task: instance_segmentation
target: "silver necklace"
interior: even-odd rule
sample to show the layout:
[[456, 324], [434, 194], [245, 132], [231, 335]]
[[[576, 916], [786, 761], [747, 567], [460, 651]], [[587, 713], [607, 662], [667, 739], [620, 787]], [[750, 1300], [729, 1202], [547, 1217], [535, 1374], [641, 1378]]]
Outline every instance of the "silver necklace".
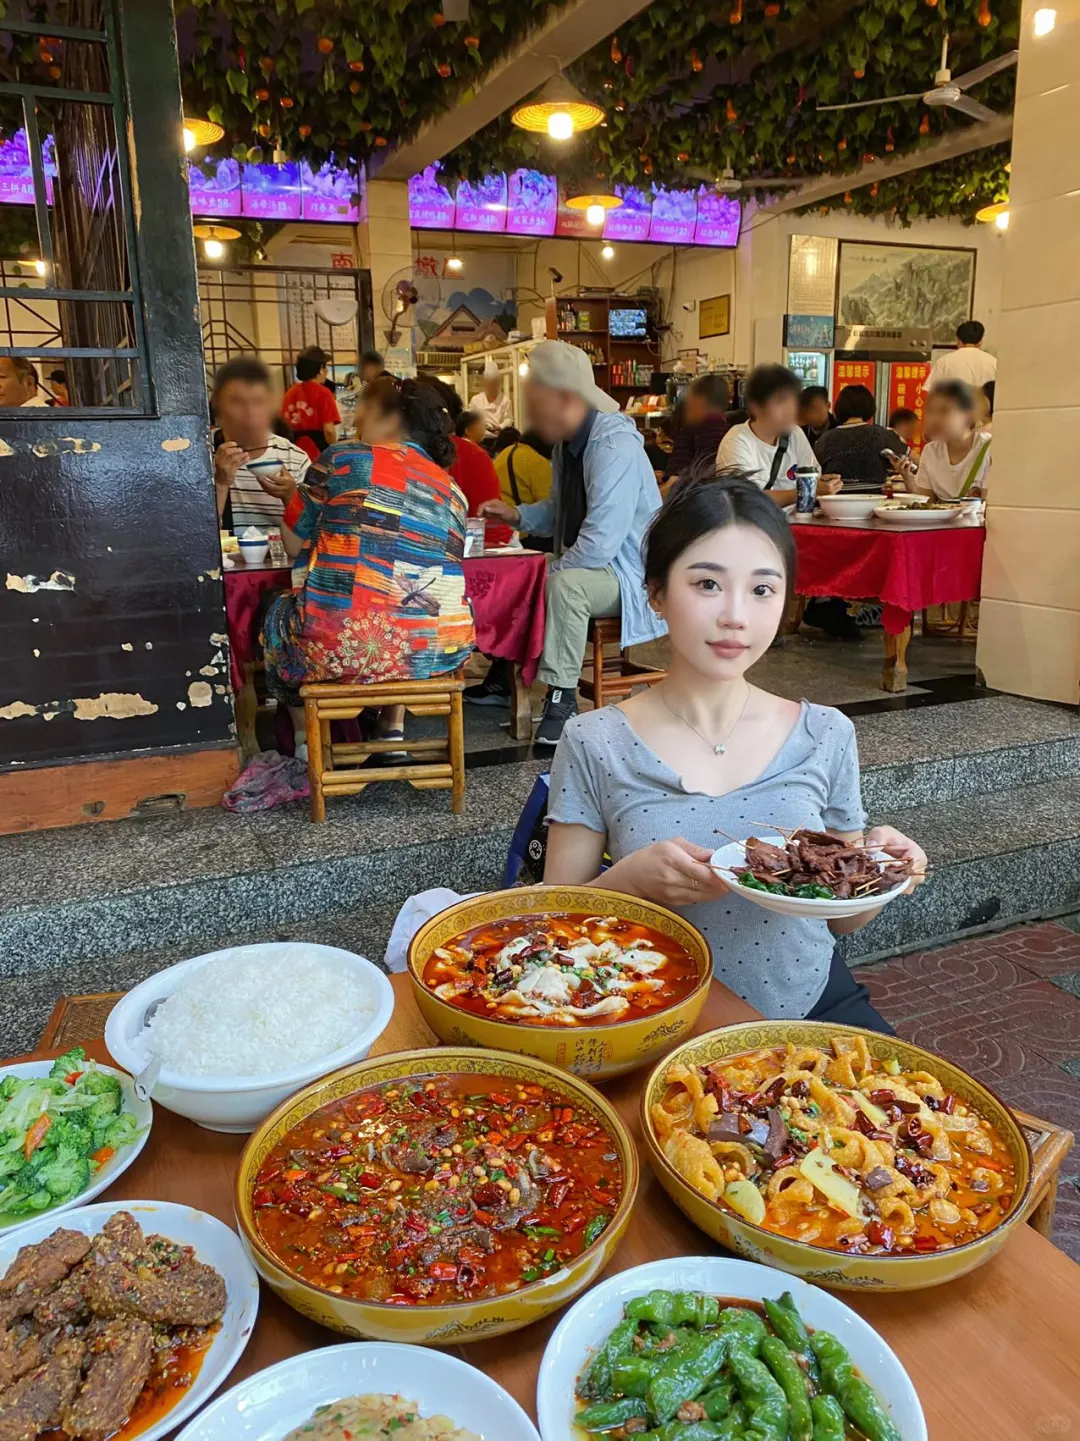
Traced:
[[715, 755], [720, 756], [725, 754], [728, 743], [744, 716], [750, 697], [750, 687], [748, 686], [745, 700], [736, 720], [722, 742], [714, 742], [704, 734], [685, 717], [671, 707], [664, 696], [662, 689], [658, 688], [657, 693], [662, 703], [668, 711], [690, 729], [711, 748]]

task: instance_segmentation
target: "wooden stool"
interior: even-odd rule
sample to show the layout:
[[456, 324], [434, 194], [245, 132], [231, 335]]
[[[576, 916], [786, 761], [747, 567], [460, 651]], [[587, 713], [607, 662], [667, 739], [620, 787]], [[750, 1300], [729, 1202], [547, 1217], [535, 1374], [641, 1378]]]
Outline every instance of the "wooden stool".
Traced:
[[604, 646], [619, 646], [621, 639], [621, 618], [617, 617], [592, 619], [589, 629], [589, 641], [592, 651], [591, 680], [586, 672], [579, 684], [580, 691], [597, 709], [628, 695], [640, 685], [650, 686], [664, 679], [666, 672], [638, 665], [628, 659], [628, 650], [620, 649], [618, 656], [605, 659]]
[[[426, 681], [354, 683], [318, 683], [302, 686], [309, 756], [310, 812], [312, 821], [325, 822], [327, 795], [358, 794], [374, 782], [405, 780], [418, 789], [451, 789], [453, 813], [460, 814], [464, 808], [465, 790], [462, 696], [465, 682], [461, 671]], [[332, 744], [329, 725], [335, 720], [355, 719], [364, 708], [403, 705], [413, 716], [448, 716], [448, 737], [417, 741], [379, 740], [360, 743]], [[367, 757], [406, 749], [412, 754], [432, 754], [431, 763], [381, 766], [364, 766]]]

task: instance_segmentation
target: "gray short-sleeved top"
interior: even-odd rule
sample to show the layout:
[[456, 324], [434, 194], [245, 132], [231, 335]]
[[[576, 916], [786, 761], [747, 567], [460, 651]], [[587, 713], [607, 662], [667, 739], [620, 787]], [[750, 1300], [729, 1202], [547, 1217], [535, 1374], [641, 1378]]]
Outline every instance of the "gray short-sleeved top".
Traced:
[[[741, 840], [772, 827], [861, 831], [865, 824], [853, 723], [837, 710], [803, 702], [797, 723], [765, 771], [753, 783], [717, 797], [686, 789], [680, 776], [639, 738], [626, 715], [614, 705], [582, 715], [568, 723], [555, 755], [550, 784], [548, 821], [582, 825], [606, 835], [609, 855], [616, 861], [653, 842], [680, 837], [713, 849], [727, 843], [724, 833]], [[732, 892], [711, 903], [683, 908], [682, 912], [710, 941], [716, 977], [769, 1018], [795, 1018], [807, 1015], [825, 988], [834, 942], [825, 922], [773, 914]]]

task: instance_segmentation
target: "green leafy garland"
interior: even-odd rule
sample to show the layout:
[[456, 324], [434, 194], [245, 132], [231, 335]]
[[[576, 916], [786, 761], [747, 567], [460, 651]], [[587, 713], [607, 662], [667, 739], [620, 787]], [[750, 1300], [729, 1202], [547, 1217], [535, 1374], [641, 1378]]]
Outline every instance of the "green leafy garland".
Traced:
[[1005, 168], [1009, 158], [1009, 146], [1003, 145], [976, 152], [870, 185], [860, 187], [799, 210], [798, 214], [825, 214], [838, 208], [862, 216], [884, 216], [906, 227], [921, 219], [944, 217], [956, 218], [967, 224], [973, 223], [977, 211], [985, 206], [1008, 198], [1008, 175]]

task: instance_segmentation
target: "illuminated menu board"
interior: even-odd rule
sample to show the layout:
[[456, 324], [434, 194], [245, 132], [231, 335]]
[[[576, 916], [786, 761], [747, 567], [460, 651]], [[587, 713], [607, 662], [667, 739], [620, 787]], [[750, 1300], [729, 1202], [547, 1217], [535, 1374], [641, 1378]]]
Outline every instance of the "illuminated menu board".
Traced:
[[432, 166], [409, 181], [410, 223], [414, 228], [582, 238], [735, 248], [738, 242], [742, 209], [737, 199], [717, 194], [707, 185], [696, 191], [658, 188], [651, 192], [631, 187], [614, 187], [623, 202], [619, 208], [607, 211], [602, 231], [588, 225], [584, 211], [568, 207], [565, 192], [554, 177], [532, 169], [517, 170], [507, 177], [492, 175], [476, 185], [460, 182], [455, 195], [440, 179], [437, 166]]
[[[306, 162], [256, 165], [242, 164], [231, 158], [208, 159], [204, 167], [188, 161], [191, 214], [207, 218], [252, 218], [278, 221], [299, 220], [359, 223], [363, 213], [363, 181], [352, 171], [327, 164], [314, 173]], [[25, 133], [22, 129], [0, 146], [0, 203], [33, 205], [33, 181]], [[48, 201], [52, 203], [52, 183], [56, 173], [51, 135], [43, 143]]]

